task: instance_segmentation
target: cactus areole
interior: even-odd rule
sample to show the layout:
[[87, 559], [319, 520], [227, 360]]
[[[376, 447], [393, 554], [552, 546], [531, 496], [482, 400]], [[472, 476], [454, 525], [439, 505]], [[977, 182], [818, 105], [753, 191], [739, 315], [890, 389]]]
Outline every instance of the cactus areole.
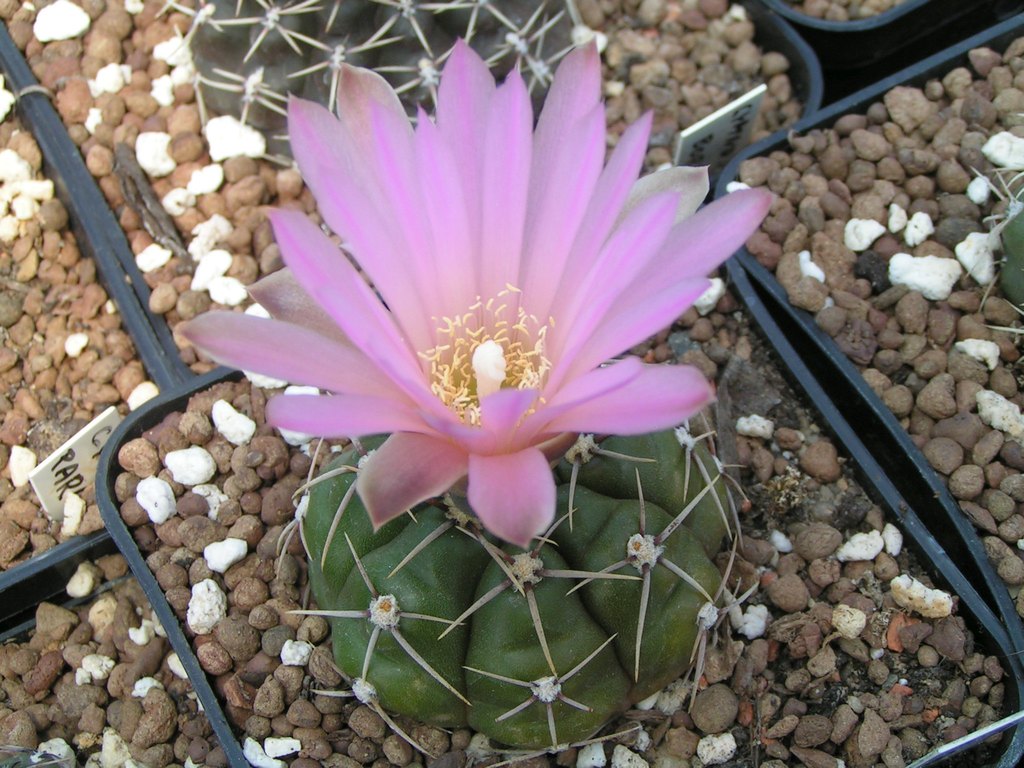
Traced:
[[334, 655], [358, 699], [376, 709], [444, 727], [469, 726], [502, 744], [521, 749], [551, 749], [589, 738], [613, 716], [676, 680], [690, 669], [698, 632], [698, 613], [719, 594], [720, 573], [712, 561], [728, 535], [733, 512], [717, 464], [704, 442], [679, 429], [632, 437], [612, 437], [595, 443], [583, 437], [553, 471], [559, 492], [556, 522], [526, 550], [500, 542], [480, 527], [463, 497], [454, 491], [374, 530], [354, 487], [361, 455], [353, 450], [336, 458], [313, 487], [302, 523], [302, 536], [309, 553], [311, 586], [320, 612], [331, 619]]

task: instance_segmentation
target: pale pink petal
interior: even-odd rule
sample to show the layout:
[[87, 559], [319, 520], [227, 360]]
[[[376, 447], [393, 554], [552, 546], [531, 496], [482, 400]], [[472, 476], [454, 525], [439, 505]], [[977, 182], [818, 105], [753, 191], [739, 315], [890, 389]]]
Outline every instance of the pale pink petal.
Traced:
[[555, 154], [563, 150], [561, 146], [565, 141], [565, 129], [590, 113], [600, 104], [601, 90], [601, 61], [596, 45], [591, 44], [575, 49], [565, 56], [558, 66], [538, 121], [535, 141], [543, 146], [537, 150], [544, 155]]
[[451, 412], [429, 391], [425, 377], [418, 360], [400, 335], [392, 317], [363, 279], [335, 245], [300, 211], [276, 210], [268, 213], [283, 255], [295, 278], [306, 292], [323, 307], [354, 345], [370, 358], [398, 384], [402, 390], [422, 408], [451, 416]]
[[513, 70], [494, 95], [490, 112], [485, 147], [482, 216], [481, 225], [487, 239], [478, 256], [481, 271], [478, 289], [483, 299], [494, 297], [509, 284], [518, 282], [520, 260], [523, 246], [532, 145], [532, 108], [526, 86], [517, 70]]
[[359, 395], [326, 395], [284, 394], [270, 399], [267, 404], [267, 421], [274, 426], [308, 434], [330, 437], [355, 437], [388, 432], [429, 432], [419, 414], [405, 403], [386, 397]]
[[501, 450], [507, 450], [513, 439], [516, 427], [536, 401], [539, 394], [538, 390], [505, 388], [481, 399], [481, 430], [492, 438], [491, 443], [483, 452], [493, 452]]
[[547, 428], [552, 432], [588, 432], [624, 435], [640, 434], [669, 427], [680, 423], [698, 411], [714, 398], [713, 390], [699, 370], [690, 366], [645, 366], [641, 373], [620, 387], [581, 402], [549, 423]]
[[441, 134], [455, 158], [462, 185], [467, 218], [471, 226], [472, 248], [480, 248], [486, 236], [480, 229], [480, 202], [483, 197], [483, 149], [491, 103], [495, 88], [494, 76], [480, 57], [462, 40], [457, 40], [445, 65], [438, 88], [436, 122]]
[[[303, 384], [342, 393], [392, 397], [399, 403], [408, 401], [388, 377], [364, 354], [337, 336], [326, 337], [309, 328], [233, 312], [207, 312], [179, 326], [176, 331], [219, 363], [249, 371], [253, 371], [296, 384]], [[254, 344], [252, 339], [259, 339], [260, 344]]]
[[473, 510], [488, 530], [503, 539], [522, 547], [528, 546], [531, 539], [544, 531], [554, 517], [556, 496], [555, 485], [548, 461], [539, 449], [532, 447], [515, 453], [486, 456], [470, 455], [468, 477], [468, 499]]
[[379, 74], [369, 69], [342, 64], [338, 71], [337, 115], [357, 152], [368, 152], [375, 144], [374, 128], [371, 115], [374, 110], [382, 110], [391, 114], [396, 122], [404, 123], [408, 132], [412, 133], [405, 110], [392, 86]]
[[470, 222], [467, 215], [468, 209], [455, 156], [448, 145], [442, 138], [437, 127], [424, 111], [420, 109], [415, 134], [415, 152], [416, 174], [424, 207], [424, 213], [432, 232], [434, 275], [433, 279], [442, 296], [442, 307], [464, 308], [473, 303], [477, 294], [477, 252], [474, 245], [479, 222]]
[[[652, 113], [648, 112], [624, 131], [600, 177], [588, 205], [586, 215], [578, 230], [565, 266], [565, 275], [577, 275], [590, 268], [596, 255], [614, 228], [621, 209], [640, 171], [645, 154], [652, 121]], [[576, 280], [562, 279], [551, 307], [563, 307], [576, 292]]]
[[390, 436], [370, 457], [358, 474], [357, 490], [375, 526], [379, 526], [425, 500], [441, 495], [467, 473], [468, 458], [464, 450], [448, 441], [422, 434], [398, 433]]
[[694, 214], [707, 196], [709, 189], [708, 167], [673, 166], [642, 177], [633, 186], [619, 218], [625, 217], [636, 205], [654, 195], [674, 190], [680, 194], [680, 204], [677, 212], [676, 223]]
[[285, 267], [263, 278], [248, 287], [250, 295], [275, 319], [310, 329], [330, 338], [338, 338], [349, 343], [337, 324], [309, 295], [300, 285], [289, 268]]
[[587, 212], [590, 199], [603, 167], [606, 131], [603, 107], [598, 106], [574, 123], [564, 125], [558, 142], [550, 141], [545, 144], [535, 139], [526, 227], [527, 235], [519, 279], [516, 284], [528, 298], [530, 311], [542, 317], [548, 316], [561, 279], [566, 279], [564, 272], [576, 236]]

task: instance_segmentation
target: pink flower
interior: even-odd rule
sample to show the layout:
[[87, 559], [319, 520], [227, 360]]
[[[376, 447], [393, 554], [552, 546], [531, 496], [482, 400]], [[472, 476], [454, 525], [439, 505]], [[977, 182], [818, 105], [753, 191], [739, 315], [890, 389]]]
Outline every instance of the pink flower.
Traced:
[[673, 168], [637, 181], [652, 121], [649, 114], [625, 131], [607, 164], [599, 58], [594, 46], [576, 50], [562, 62], [534, 131], [530, 97], [517, 71], [497, 87], [487, 67], [466, 45], [458, 43], [443, 72], [434, 119], [421, 112], [414, 129], [392, 88], [368, 69], [345, 68], [339, 88], [339, 118], [315, 103], [293, 99], [289, 107], [289, 131], [295, 158], [327, 224], [341, 237], [380, 297], [332, 240], [301, 212], [278, 209], [270, 217], [287, 269], [263, 280], [252, 292], [274, 320], [230, 313], [208, 313], [187, 324], [184, 336], [221, 362], [327, 390], [329, 395], [280, 395], [268, 404], [268, 420], [280, 427], [331, 437], [392, 433], [359, 473], [357, 490], [376, 525], [467, 478], [469, 503], [490, 532], [523, 546], [553, 520], [556, 493], [544, 444], [577, 432], [636, 434], [676, 425], [708, 403], [713, 391], [698, 370], [684, 366], [649, 366], [632, 357], [607, 365], [608, 360], [672, 323], [708, 287], [706, 276], [744, 242], [768, 211], [769, 193], [742, 190], [693, 214], [708, 192], [706, 170]]

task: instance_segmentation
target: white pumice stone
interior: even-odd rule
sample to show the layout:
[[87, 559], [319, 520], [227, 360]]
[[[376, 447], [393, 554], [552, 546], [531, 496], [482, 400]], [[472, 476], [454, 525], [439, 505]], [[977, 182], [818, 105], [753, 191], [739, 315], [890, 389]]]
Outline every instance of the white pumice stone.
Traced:
[[636, 735], [636, 739], [633, 746], [637, 751], [642, 752], [646, 751], [651, 746], [652, 740], [649, 733], [645, 730], [641, 729]]
[[129, 764], [135, 762], [131, 755], [129, 746], [115, 729], [110, 726], [103, 730], [102, 745], [98, 763], [99, 768], [112, 768], [116, 766], [120, 768], [128, 768]]
[[1010, 170], [1019, 170], [1024, 169], [1024, 139], [1017, 136], [1007, 131], [1002, 131], [990, 137], [982, 147], [982, 153], [995, 166]]
[[211, 579], [204, 579], [192, 587], [190, 600], [187, 609], [186, 620], [189, 627], [197, 634], [210, 634], [218, 621], [226, 615], [227, 609], [227, 598], [216, 582]]
[[748, 185], [740, 181], [730, 181], [727, 185], [726, 189], [727, 193], [730, 193], [750, 188]]
[[76, 756], [74, 751], [70, 745], [62, 738], [54, 738], [39, 743], [38, 750], [63, 760], [65, 765], [75, 765]]
[[874, 530], [866, 533], [856, 533], [836, 551], [835, 555], [840, 562], [867, 561], [873, 560], [884, 549], [885, 543], [880, 532]]
[[995, 369], [999, 361], [1000, 350], [998, 344], [989, 340], [977, 339], [968, 339], [954, 343], [954, 349], [963, 353], [976, 360], [985, 364], [990, 371]]
[[153, 48], [153, 58], [162, 61], [166, 62], [169, 66], [174, 67], [192, 64], [192, 59], [191, 50], [189, 46], [181, 35], [176, 36], [156, 44]]
[[282, 760], [268, 756], [260, 743], [247, 735], [243, 744], [243, 754], [249, 764], [254, 768], [286, 768], [287, 764]]
[[237, 538], [227, 538], [222, 541], [213, 542], [204, 548], [204, 557], [210, 570], [219, 573], [224, 573], [234, 564], [243, 559], [248, 551], [248, 545], [245, 540]]
[[203, 129], [203, 133], [208, 142], [211, 160], [218, 162], [229, 158], [242, 156], [257, 158], [266, 154], [266, 140], [262, 133], [242, 123], [230, 114], [209, 119]]
[[705, 766], [720, 765], [728, 761], [735, 755], [737, 747], [736, 741], [732, 734], [727, 732], [720, 734], [710, 734], [700, 739], [697, 746], [697, 755]]
[[891, 282], [896, 285], [902, 285], [912, 290], [918, 290], [929, 300], [944, 300], [948, 298], [955, 284], [964, 272], [959, 262], [953, 259], [933, 256], [914, 257], [906, 253], [897, 253], [892, 256], [889, 263], [888, 275]]
[[886, 523], [881, 533], [885, 546], [885, 551], [893, 557], [897, 557], [901, 553], [903, 544], [903, 535], [897, 527], [890, 523]]
[[886, 227], [873, 219], [858, 219], [854, 218], [847, 222], [844, 229], [844, 243], [846, 247], [855, 252], [861, 252], [868, 249], [878, 238], [886, 232]]
[[304, 666], [308, 661], [314, 649], [313, 645], [307, 641], [287, 640], [283, 644], [280, 655], [282, 664], [289, 666]]
[[11, 149], [0, 150], [0, 182], [7, 184], [15, 182], [32, 180], [33, 172], [31, 166], [27, 161]]
[[888, 214], [888, 229], [891, 233], [896, 234], [903, 230], [906, 226], [908, 221], [907, 211], [897, 204], [893, 203], [889, 205]]
[[68, 0], [57, 0], [39, 11], [33, 24], [33, 33], [39, 42], [46, 42], [73, 39], [81, 36], [90, 28], [91, 20], [87, 13], [79, 6]]
[[130, 410], [134, 410], [155, 397], [159, 394], [159, 389], [155, 383], [147, 380], [140, 383], [133, 388], [126, 401]]
[[143, 646], [147, 645], [155, 635], [155, 628], [153, 622], [148, 619], [143, 619], [139, 627], [132, 627], [128, 629], [128, 637], [136, 646]]
[[154, 610], [151, 610], [149, 620], [152, 624], [155, 635], [164, 638], [168, 637], [166, 631], [161, 624], [159, 618]]
[[605, 753], [602, 743], [592, 743], [581, 748], [577, 753], [576, 768], [604, 768], [608, 762]]
[[196, 291], [208, 290], [212, 280], [226, 274], [232, 263], [232, 256], [228, 251], [221, 249], [214, 249], [207, 252], [199, 258], [190, 286], [191, 290]]
[[903, 232], [904, 240], [909, 246], [914, 247], [924, 242], [935, 230], [931, 217], [923, 211], [920, 211], [911, 216]]
[[188, 679], [187, 673], [179, 657], [176, 652], [172, 652], [166, 659], [168, 668], [175, 677], [184, 680]]
[[3, 216], [0, 220], [0, 241], [7, 243], [11, 243], [19, 237], [20, 231], [20, 226], [17, 219], [12, 216]]
[[751, 415], [739, 417], [736, 422], [735, 428], [737, 433], [744, 436], [760, 438], [766, 440], [770, 440], [774, 433], [774, 423], [770, 420], [758, 414], [751, 414]]
[[23, 194], [19, 194], [10, 202], [10, 208], [16, 219], [23, 221], [28, 221], [35, 218], [39, 210], [39, 203], [35, 200]]
[[252, 419], [236, 410], [230, 403], [222, 399], [215, 402], [212, 408], [212, 418], [214, 425], [220, 434], [231, 443], [237, 446], [248, 443], [252, 438], [256, 429], [256, 424]]
[[216, 485], [210, 484], [200, 484], [193, 487], [192, 491], [201, 496], [207, 501], [208, 509], [207, 516], [213, 520], [217, 520], [221, 505], [229, 500], [229, 497], [220, 490]]
[[175, 87], [188, 84], [189, 85], [195, 82], [196, 76], [196, 70], [192, 63], [175, 66], [170, 72], [170, 76], [172, 83]]
[[17, 488], [24, 486], [28, 483], [30, 474], [37, 464], [36, 454], [29, 448], [19, 445], [11, 446], [8, 462], [8, 467], [12, 484]]
[[730, 624], [737, 633], [745, 636], [749, 641], [764, 636], [770, 621], [770, 615], [767, 605], [751, 605], [744, 611], [737, 607], [729, 613]]
[[190, 177], [186, 189], [194, 195], [198, 195], [207, 194], [215, 192], [220, 188], [224, 181], [224, 174], [223, 167], [219, 164], [210, 164], [194, 171]]
[[132, 690], [132, 697], [141, 699], [145, 697], [148, 692], [153, 689], [158, 689], [163, 690], [164, 686], [156, 679], [152, 677], [143, 677], [136, 681]]
[[161, 200], [161, 204], [164, 210], [171, 216], [180, 216], [196, 204], [196, 199], [194, 195], [187, 190], [182, 188], [174, 188], [167, 193]]
[[54, 188], [52, 180], [40, 179], [28, 179], [16, 183], [16, 188], [19, 196], [26, 197], [34, 201], [43, 202], [53, 198], [54, 194]]
[[851, 639], [858, 637], [865, 627], [867, 622], [867, 617], [865, 613], [857, 608], [843, 604], [839, 604], [834, 607], [832, 615], [832, 624], [835, 630], [844, 638]]
[[995, 429], [1000, 430], [1019, 443], [1024, 444], [1024, 419], [1019, 406], [995, 392], [988, 390], [982, 390], [975, 395], [978, 408], [978, 413], [983, 422]]
[[63, 516], [61, 520], [61, 535], [64, 537], [70, 537], [78, 534], [86, 509], [85, 501], [73, 491], [68, 491], [64, 497], [62, 508]]
[[65, 352], [68, 357], [77, 358], [90, 342], [87, 333], [77, 332], [69, 335], [65, 341], [64, 346]]
[[3, 75], [0, 75], [0, 122], [3, 122], [6, 118], [14, 104], [16, 99], [13, 93], [6, 89]]
[[164, 132], [145, 132], [138, 135], [136, 142], [136, 157], [140, 166], [153, 178], [159, 178], [169, 175], [178, 166], [169, 153], [169, 148], [171, 136]]
[[267, 755], [272, 758], [276, 758], [298, 753], [302, 747], [301, 742], [297, 739], [289, 737], [269, 737], [264, 740], [264, 750]]
[[65, 590], [71, 598], [85, 597], [93, 592], [102, 581], [102, 573], [96, 565], [90, 562], [82, 562], [78, 566], [66, 585]]
[[135, 256], [136, 265], [144, 273], [152, 272], [162, 267], [168, 263], [172, 256], [172, 252], [168, 249], [156, 243], [152, 243]]
[[196, 225], [191, 232], [192, 238], [187, 247], [188, 252], [197, 260], [213, 249], [234, 230], [230, 221], [220, 214], [215, 214], [207, 220]]
[[248, 290], [237, 278], [229, 276], [222, 276], [212, 279], [208, 288], [208, 292], [213, 302], [226, 306], [238, 306], [248, 298]]
[[991, 186], [986, 178], [980, 176], [973, 179], [968, 185], [966, 192], [966, 196], [973, 202], [978, 205], [984, 205], [988, 200], [991, 193]]
[[164, 464], [170, 471], [175, 482], [190, 486], [207, 483], [213, 478], [217, 468], [216, 463], [211, 455], [206, 449], [199, 446], [192, 446], [188, 448], [169, 452], [164, 459]]
[[776, 530], [772, 530], [769, 535], [769, 541], [779, 554], [790, 553], [793, 549], [793, 545], [791, 541], [782, 531]]
[[88, 622], [93, 629], [94, 636], [107, 630], [113, 622], [117, 611], [117, 600], [109, 593], [104, 594], [92, 604], [88, 611]]
[[913, 611], [927, 618], [942, 618], [948, 616], [952, 613], [953, 601], [951, 595], [941, 590], [930, 588], [911, 576], [903, 574], [896, 577], [890, 581], [890, 588], [894, 599], [900, 606]]
[[130, 82], [131, 76], [131, 67], [113, 62], [105, 65], [98, 70], [94, 79], [88, 80], [88, 84], [91, 95], [95, 98], [105, 93], [116, 94]]
[[153, 98], [160, 106], [169, 107], [174, 104], [174, 95], [173, 91], [175, 84], [170, 74], [164, 74], [152, 80], [150, 93]]
[[804, 250], [798, 254], [800, 270], [802, 275], [806, 277], [810, 277], [822, 283], [825, 283], [825, 273], [812, 259], [810, 251]]
[[614, 747], [611, 762], [612, 768], [649, 768], [649, 763], [642, 757], [629, 749], [623, 745], [619, 744]]
[[141, 480], [137, 486], [135, 496], [137, 502], [154, 524], [159, 525], [167, 521], [176, 512], [176, 503], [173, 490], [169, 484], [161, 478], [153, 476]]
[[709, 287], [705, 291], [694, 303], [694, 306], [698, 311], [701, 316], [705, 316], [714, 310], [714, 308], [725, 293], [725, 286], [724, 281], [717, 277], [711, 278]]
[[995, 273], [994, 239], [991, 233], [969, 233], [964, 240], [955, 247], [955, 254], [958, 260], [970, 276], [980, 285], [988, 285], [994, 279]]

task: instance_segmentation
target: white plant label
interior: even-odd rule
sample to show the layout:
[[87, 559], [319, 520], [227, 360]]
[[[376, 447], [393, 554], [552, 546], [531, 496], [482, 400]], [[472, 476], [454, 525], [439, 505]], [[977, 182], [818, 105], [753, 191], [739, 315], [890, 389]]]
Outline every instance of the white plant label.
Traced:
[[719, 170], [742, 148], [748, 145], [754, 122], [767, 88], [766, 84], [761, 84], [732, 102], [678, 133], [675, 144], [674, 161], [676, 165], [709, 166], [712, 172]]
[[85, 487], [94, 482], [99, 455], [111, 434], [122, 419], [115, 407], [110, 406], [37, 466], [29, 475], [29, 480], [49, 518], [56, 521], [63, 520], [63, 497], [69, 492], [81, 493]]

